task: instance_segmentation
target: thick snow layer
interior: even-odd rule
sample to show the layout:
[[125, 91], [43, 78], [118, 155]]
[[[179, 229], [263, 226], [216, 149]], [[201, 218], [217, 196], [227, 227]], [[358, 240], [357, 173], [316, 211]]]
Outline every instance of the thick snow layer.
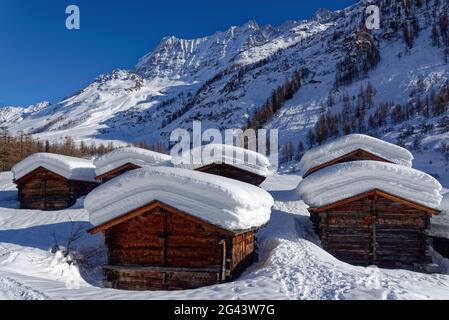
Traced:
[[178, 167], [189, 169], [194, 169], [215, 163], [225, 163], [265, 177], [269, 175], [270, 162], [267, 157], [254, 151], [230, 145], [218, 144], [210, 144], [205, 146], [194, 148], [185, 154], [173, 158], [173, 164]]
[[299, 185], [297, 191], [300, 197], [309, 205], [313, 207], [319, 207], [352, 197], [374, 189], [378, 189], [397, 196], [419, 203], [428, 207], [438, 209], [442, 199], [441, 193], [442, 187], [438, 181], [429, 175], [417, 170], [399, 165], [374, 161], [358, 161], [339, 164], [328, 167], [313, 174], [304, 179]]
[[96, 167], [96, 175], [99, 176], [110, 171], [120, 167], [128, 163], [134, 164], [140, 167], [147, 166], [166, 166], [170, 164], [171, 156], [167, 155], [144, 149], [132, 147], [124, 147], [112, 151], [95, 159], [94, 164]]
[[15, 180], [17, 180], [38, 168], [43, 167], [70, 180], [89, 181], [95, 181], [95, 167], [92, 161], [84, 159], [48, 153], [37, 153], [28, 157], [17, 164], [11, 169]]
[[241, 230], [264, 225], [269, 221], [273, 198], [263, 189], [234, 180], [185, 169], [162, 167], [146, 167], [125, 174], [107, 183], [96, 189], [88, 195], [85, 201], [85, 205], [90, 214], [91, 223], [97, 226], [157, 200], [218, 226], [231, 230]]
[[300, 166], [303, 173], [304, 174], [315, 167], [357, 150], [362, 149], [381, 157], [394, 163], [409, 167], [412, 166], [413, 155], [407, 150], [398, 146], [370, 136], [359, 134], [353, 134], [344, 136], [329, 143], [309, 150], [302, 158], [300, 162]]

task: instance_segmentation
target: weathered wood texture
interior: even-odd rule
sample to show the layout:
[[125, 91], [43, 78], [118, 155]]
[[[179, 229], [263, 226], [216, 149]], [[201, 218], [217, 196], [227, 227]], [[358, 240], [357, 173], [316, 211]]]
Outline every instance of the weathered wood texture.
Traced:
[[386, 162], [390, 163], [392, 162], [383, 158], [361, 149], [359, 149], [352, 152], [332, 160], [318, 166], [312, 168], [308, 170], [306, 174], [304, 174], [304, 178], [312, 174], [313, 173], [325, 168], [336, 164], [349, 162], [358, 161], [370, 160], [375, 161]]
[[241, 234], [234, 237], [232, 243], [231, 262], [230, 266], [231, 278], [234, 278], [241, 274], [244, 270], [256, 260], [256, 242], [257, 244], [255, 232], [246, 232], [248, 233]]
[[113, 288], [132, 290], [154, 290], [190, 289], [214, 284], [230, 280], [240, 275], [255, 259], [255, 231], [250, 231], [235, 235], [229, 232], [222, 232], [217, 227], [163, 205], [164, 206], [154, 206], [138, 215], [111, 227], [104, 231], [109, 254], [109, 266], [105, 266], [106, 283]]
[[15, 181], [18, 189], [18, 193], [21, 209], [31, 209], [51, 211], [54, 210], [61, 210], [73, 206], [78, 198], [86, 195], [98, 185], [97, 183], [69, 180], [44, 168], [40, 167], [21, 179]]
[[254, 173], [226, 164], [215, 164], [215, 163], [196, 169], [198, 171], [220, 176], [237, 180], [250, 184], [254, 185], [259, 186], [266, 180], [266, 177], [258, 175]]
[[444, 257], [447, 258], [449, 258], [449, 239], [445, 238], [431, 236], [432, 241], [432, 245], [433, 249]]
[[216, 271], [202, 270], [189, 270], [169, 268], [143, 268], [127, 267], [105, 266], [104, 270], [106, 277], [111, 280], [104, 283], [106, 287], [128, 290], [178, 290], [193, 289], [207, 285], [212, 285], [218, 283], [220, 274]]
[[96, 180], [102, 183], [108, 182], [109, 181], [129, 171], [141, 168], [140, 166], [131, 163], [127, 163], [120, 167], [105, 173], [101, 175], [96, 177]]
[[336, 206], [322, 211], [311, 208], [311, 219], [317, 232], [320, 236], [323, 248], [339, 259], [348, 263], [356, 265], [375, 265], [390, 268], [405, 268], [412, 269], [416, 266], [430, 263], [429, 248], [430, 241], [427, 237], [426, 232], [430, 224], [430, 213], [384, 197], [376, 193], [371, 193], [362, 198], [358, 198], [354, 201], [344, 202]]

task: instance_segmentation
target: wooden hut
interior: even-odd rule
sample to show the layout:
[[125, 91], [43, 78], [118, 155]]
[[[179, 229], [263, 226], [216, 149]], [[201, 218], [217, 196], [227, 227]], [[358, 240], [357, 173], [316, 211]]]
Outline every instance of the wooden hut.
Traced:
[[233, 146], [216, 144], [193, 149], [186, 158], [182, 158], [174, 159], [175, 165], [179, 167], [191, 169], [210, 174], [224, 177], [241, 181], [252, 185], [259, 186], [265, 181], [269, 173], [270, 162], [266, 157], [256, 152], [249, 150]]
[[369, 136], [360, 134], [351, 134], [337, 139], [330, 143], [309, 150], [302, 158], [300, 162], [300, 166], [303, 173], [304, 178], [320, 170], [336, 164], [355, 161], [362, 161], [369, 160], [376, 161], [399, 164], [404, 166], [411, 167], [413, 158], [412, 154], [407, 150], [403, 148]]
[[431, 216], [439, 214], [438, 206], [441, 199], [440, 195], [441, 185], [433, 178], [419, 171], [397, 165], [372, 161], [362, 161], [332, 166], [303, 180], [298, 189], [301, 196], [310, 207], [311, 220], [317, 233], [320, 237], [323, 248], [342, 261], [356, 265], [375, 265], [388, 268], [404, 268], [423, 272], [432, 261], [429, 254], [430, 240], [427, 236]]
[[145, 166], [171, 166], [171, 156], [144, 149], [132, 147], [126, 147], [114, 150], [106, 154], [101, 156], [94, 160], [94, 164], [96, 168], [96, 180], [102, 183], [106, 182], [129, 171], [141, 168]]
[[191, 289], [229, 281], [239, 276], [256, 258], [256, 231], [268, 221], [273, 201], [270, 195], [261, 189], [236, 181], [189, 170], [176, 168], [146, 167], [110, 181], [90, 194], [85, 201], [92, 222], [95, 226], [89, 233], [103, 232], [108, 250], [108, 265], [104, 266], [105, 286], [118, 289], [135, 290], [172, 290]]
[[18, 163], [12, 170], [14, 177], [14, 182], [17, 186], [18, 190], [18, 196], [21, 209], [54, 210], [61, 210], [73, 206], [78, 198], [86, 195], [98, 185], [95, 181], [95, 170], [92, 161], [59, 155], [46, 153], [36, 153]]

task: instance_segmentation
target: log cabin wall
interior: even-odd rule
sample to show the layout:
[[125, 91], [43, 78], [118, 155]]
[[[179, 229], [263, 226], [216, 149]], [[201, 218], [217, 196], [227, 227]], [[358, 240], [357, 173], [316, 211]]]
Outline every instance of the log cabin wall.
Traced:
[[368, 160], [375, 161], [386, 162], [390, 163], [392, 162], [385, 159], [364, 150], [360, 149], [357, 150], [342, 156], [333, 160], [312, 168], [304, 175], [304, 178], [310, 175], [315, 172], [333, 165], [342, 163], [358, 161], [364, 161]]
[[320, 236], [323, 248], [339, 259], [351, 264], [364, 266], [373, 265], [389, 268], [402, 268], [413, 269], [431, 263], [429, 248], [430, 243], [425, 232], [430, 226], [430, 214], [426, 212], [383, 197], [373, 194], [364, 198], [349, 202], [319, 213], [311, 211], [312, 221]]
[[212, 164], [196, 169], [198, 171], [220, 176], [240, 181], [257, 186], [260, 186], [266, 179], [266, 177], [258, 175], [253, 173], [230, 165], [224, 164]]
[[106, 279], [105, 284], [113, 288], [129, 290], [168, 290], [191, 289], [215, 284], [229, 280], [237, 276], [254, 261], [255, 237], [253, 231], [235, 236], [231, 233], [222, 231], [214, 226], [176, 211], [160, 207], [155, 207], [133, 218], [110, 228], [105, 231], [105, 238], [109, 256], [109, 265], [104, 268]]
[[18, 189], [19, 200], [21, 209], [47, 210], [45, 211], [61, 210], [73, 206], [78, 198], [86, 195], [98, 185], [90, 182], [68, 180], [44, 168], [39, 168], [16, 182]]

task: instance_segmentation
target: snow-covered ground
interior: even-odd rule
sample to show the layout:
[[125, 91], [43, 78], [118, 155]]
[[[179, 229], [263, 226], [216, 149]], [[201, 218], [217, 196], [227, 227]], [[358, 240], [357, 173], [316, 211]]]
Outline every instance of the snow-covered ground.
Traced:
[[[263, 186], [277, 200], [268, 226], [259, 233], [260, 261], [234, 282], [195, 290], [171, 292], [138, 292], [104, 289], [101, 283], [101, 262], [105, 260], [103, 239], [102, 235], [92, 236], [86, 233], [74, 243], [80, 267], [69, 265], [61, 252], [51, 253], [51, 248], [57, 244], [64, 247], [69, 234], [91, 227], [81, 200], [74, 208], [57, 212], [45, 212], [17, 209], [16, 195], [11, 173], [0, 173], [0, 299], [231, 299], [449, 299], [449, 275], [438, 274], [429, 275], [399, 270], [382, 270], [375, 267], [366, 268], [351, 266], [337, 260], [320, 248], [319, 241], [312, 230], [304, 203], [297, 199], [295, 189], [301, 178], [294, 175], [278, 175], [269, 177]], [[435, 259], [448, 271], [449, 261], [435, 255]]]

